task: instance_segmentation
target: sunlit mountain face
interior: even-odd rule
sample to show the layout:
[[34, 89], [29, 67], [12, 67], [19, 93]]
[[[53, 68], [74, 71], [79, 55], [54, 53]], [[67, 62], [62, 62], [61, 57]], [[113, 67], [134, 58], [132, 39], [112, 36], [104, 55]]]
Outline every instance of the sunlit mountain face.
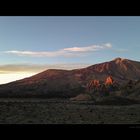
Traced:
[[106, 85], [112, 85], [113, 84], [113, 80], [111, 76], [107, 77], [107, 78], [105, 82]]

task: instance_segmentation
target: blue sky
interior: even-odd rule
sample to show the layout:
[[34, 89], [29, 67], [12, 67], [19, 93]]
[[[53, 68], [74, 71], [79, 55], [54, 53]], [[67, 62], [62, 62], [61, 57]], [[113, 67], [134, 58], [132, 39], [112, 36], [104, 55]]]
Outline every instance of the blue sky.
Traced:
[[[52, 64], [57, 63], [89, 63], [93, 64], [96, 63], [110, 60], [116, 57], [122, 57], [131, 59], [140, 60], [139, 53], [140, 49], [139, 44], [140, 46], [140, 17], [106, 17], [108, 16], [100, 17], [93, 16], [86, 17], [82, 16], [80, 17], [74, 16], [76, 17], [58, 17], [44, 17], [46, 16], [38, 17], [21, 17], [11, 17], [0, 17], [0, 45], [1, 57], [0, 62], [1, 64], [22, 63]], [[20, 56], [10, 53], [3, 53], [3, 51], [11, 51], [15, 50], [20, 51], [31, 51], [35, 52], [46, 51], [57, 51], [65, 48], [80, 47], [86, 47], [88, 46], [106, 44], [104, 43], [109, 43], [112, 45], [112, 49], [106, 49], [90, 53], [85, 56], [81, 57], [80, 56], [76, 57], [65, 57], [61, 56], [55, 57], [40, 57]]]
[[140, 17], [122, 16], [121, 17], [117, 16], [111, 17], [113, 16], [54, 16], [30, 16], [26, 17], [22, 16], [15, 16], [7, 17], [1, 16], [0, 19], [0, 66], [11, 65], [22, 65], [26, 64], [30, 65], [47, 65], [49, 68], [49, 65], [56, 65], [58, 68], [58, 64], [64, 64], [66, 69], [69, 65], [71, 68], [74, 63], [74, 69], [78, 64], [84, 66], [111, 60], [117, 57], [127, 58], [135, 60], [140, 61], [140, 54], [139, 56], [140, 48]]

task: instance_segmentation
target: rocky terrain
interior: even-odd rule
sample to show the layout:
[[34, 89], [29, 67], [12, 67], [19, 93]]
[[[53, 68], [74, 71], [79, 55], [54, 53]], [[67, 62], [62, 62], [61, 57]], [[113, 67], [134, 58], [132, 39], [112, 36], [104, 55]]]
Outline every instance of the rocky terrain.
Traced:
[[46, 124], [117, 124], [121, 123], [125, 124], [131, 124], [140, 123], [140, 62], [133, 61], [127, 59], [117, 58], [109, 62], [105, 62], [100, 64], [93, 65], [89, 67], [81, 69], [69, 70], [57, 70], [53, 69], [47, 70], [34, 76], [16, 81], [6, 84], [0, 86], [0, 123], [7, 124]]
[[140, 122], [140, 104], [131, 104], [131, 102], [128, 103], [130, 104], [121, 105], [122, 101], [120, 101], [120, 106], [117, 102], [116, 106], [114, 103], [109, 105], [104, 104], [100, 105], [99, 104], [95, 105], [92, 101], [70, 101], [66, 99], [14, 99], [10, 99], [6, 98], [8, 99], [0, 99], [0, 124], [139, 124]]
[[[140, 62], [129, 60], [127, 59], [117, 58], [111, 61], [93, 65], [86, 68], [70, 70], [66, 70], [50, 69], [40, 73], [31, 77], [16, 81], [6, 84], [0, 86], [0, 97], [27, 97], [27, 98], [31, 97], [62, 98], [69, 98], [74, 97], [84, 92], [86, 92], [87, 85], [90, 81], [95, 79], [100, 81], [101, 83], [105, 81], [107, 77], [112, 76], [115, 82], [119, 83], [120, 85], [124, 85], [130, 81], [130, 80], [137, 81], [140, 79]], [[139, 85], [135, 88], [139, 89]]]

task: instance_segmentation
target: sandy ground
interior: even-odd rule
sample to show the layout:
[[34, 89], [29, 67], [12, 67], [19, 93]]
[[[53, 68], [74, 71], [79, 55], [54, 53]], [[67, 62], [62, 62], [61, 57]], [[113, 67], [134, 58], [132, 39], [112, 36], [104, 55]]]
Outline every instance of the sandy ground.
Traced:
[[73, 102], [68, 100], [56, 99], [4, 99], [0, 99], [0, 123], [3, 124], [35, 124], [87, 124], [128, 124], [133, 124], [137, 123], [140, 124], [140, 106], [139, 104], [135, 105], [119, 106], [109, 105], [94, 105], [93, 101], [89, 102]]

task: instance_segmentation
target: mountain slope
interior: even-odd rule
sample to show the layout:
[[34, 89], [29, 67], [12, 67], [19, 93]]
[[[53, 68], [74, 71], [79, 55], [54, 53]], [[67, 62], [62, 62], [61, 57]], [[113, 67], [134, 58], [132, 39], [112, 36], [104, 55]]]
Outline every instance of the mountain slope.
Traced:
[[6, 84], [0, 86], [0, 96], [27, 96], [27, 97], [35, 95], [36, 96], [40, 96], [44, 95], [48, 97], [72, 97], [77, 95], [80, 93], [85, 91], [85, 86], [90, 80], [94, 79], [98, 79], [102, 81], [104, 81], [105, 80], [107, 76], [111, 75], [112, 76], [114, 80], [118, 81], [120, 83], [124, 83], [128, 81], [130, 79], [135, 80], [140, 79], [140, 62], [129, 60], [127, 59], [117, 58], [111, 61], [93, 65], [86, 68], [70, 70], [62, 70], [50, 69], [40, 73], [31, 77], [20, 80]]
[[[117, 58], [113, 60], [112, 61], [99, 64], [98, 64], [88, 67], [88, 69], [92, 69], [90, 70], [100, 73], [102, 75], [112, 75], [116, 80], [124, 82], [122, 81], [125, 81], [131, 79], [136, 80], [134, 79], [139, 79], [140, 77], [140, 62], [138, 62], [126, 59], [118, 58]], [[100, 80], [100, 75], [97, 75], [99, 78]], [[101, 77], [102, 79], [102, 76]]]

